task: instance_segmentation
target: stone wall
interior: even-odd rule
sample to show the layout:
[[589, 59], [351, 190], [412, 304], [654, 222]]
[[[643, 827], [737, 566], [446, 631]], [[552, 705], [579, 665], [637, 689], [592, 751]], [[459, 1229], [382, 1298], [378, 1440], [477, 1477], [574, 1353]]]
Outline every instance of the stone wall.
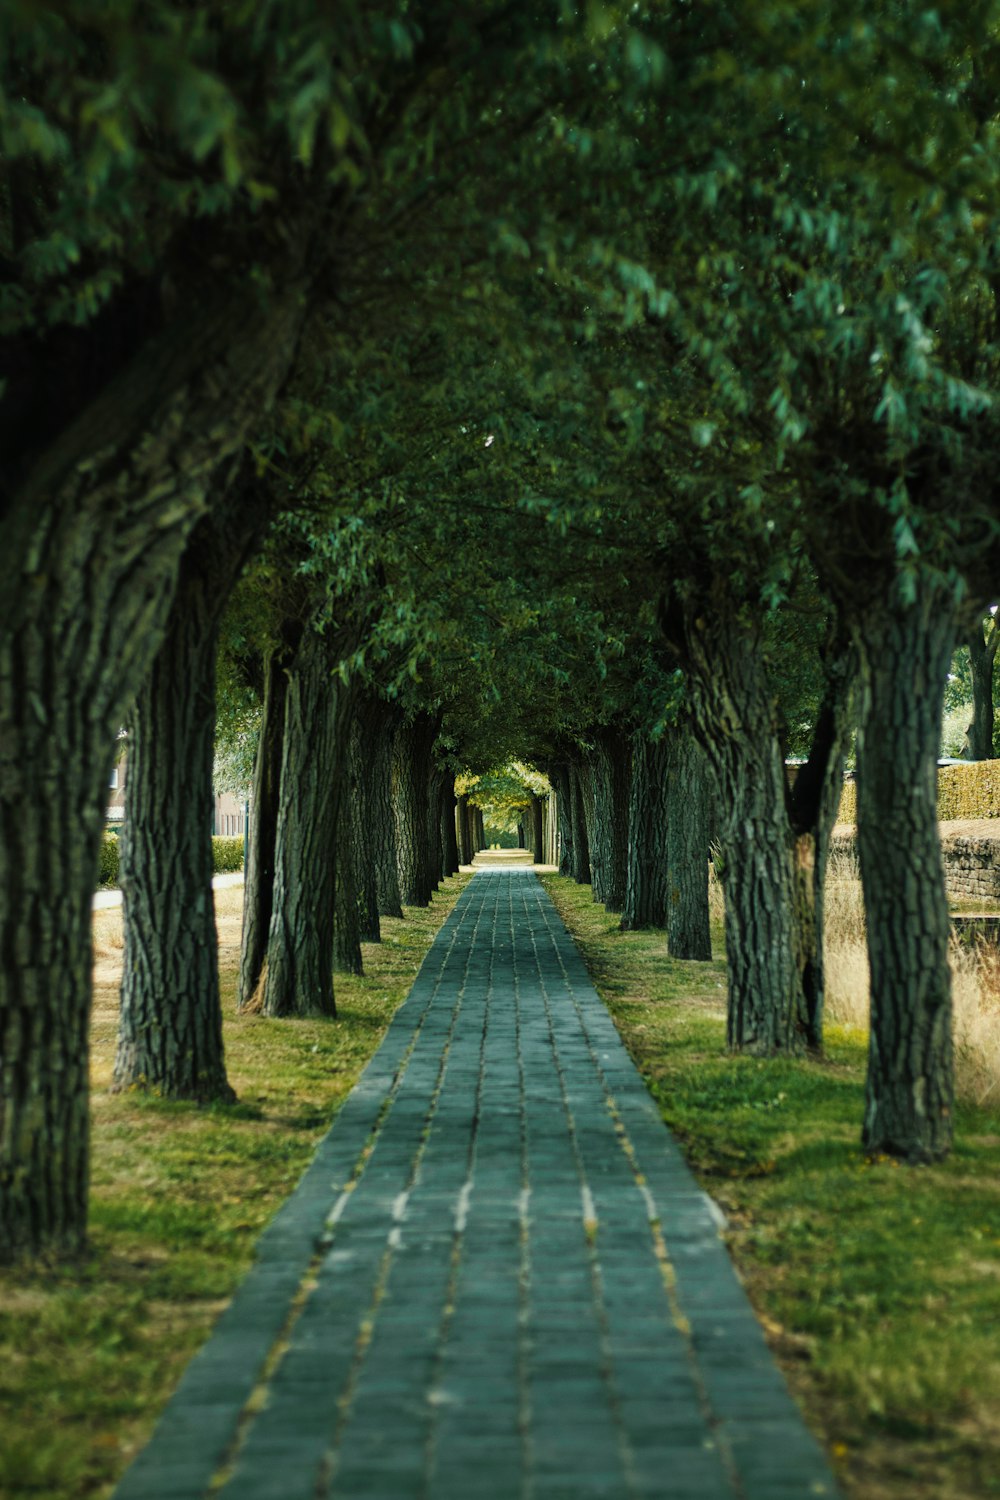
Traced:
[[[940, 826], [946, 888], [950, 897], [1000, 901], [1000, 820], [982, 819], [942, 822]], [[856, 842], [854, 826], [838, 824], [833, 837], [833, 854], [856, 858]]]

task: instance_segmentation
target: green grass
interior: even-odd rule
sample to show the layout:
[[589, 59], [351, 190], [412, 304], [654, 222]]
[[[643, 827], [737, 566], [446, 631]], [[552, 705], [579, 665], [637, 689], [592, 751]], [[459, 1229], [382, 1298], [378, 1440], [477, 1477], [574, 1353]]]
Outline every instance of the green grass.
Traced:
[[661, 932], [622, 933], [586, 887], [549, 875], [542, 879], [580, 947], [624, 1040], [700, 1180], [729, 1216], [728, 1244], [779, 1360], [815, 1431], [826, 1441], [846, 1492], [859, 1500], [972, 1500], [1000, 1494], [1000, 1120], [983, 1109], [959, 1108], [954, 1155], [939, 1167], [913, 1168], [863, 1158], [859, 1145], [867, 1042], [857, 1030], [829, 1028], [824, 1062], [763, 1060], [727, 1055], [724, 1040], [725, 965], [671, 961]]
[[77, 1262], [0, 1273], [0, 1495], [5, 1500], [81, 1500], [105, 1496], [148, 1434], [182, 1372], [249, 1266], [259, 1232], [296, 1184], [318, 1140], [383, 1036], [391, 1016], [406, 994], [425, 951], [469, 877], [447, 880], [428, 910], [408, 909], [405, 920], [383, 922], [384, 943], [364, 946], [365, 977], [337, 976], [338, 1021], [276, 1020], [234, 1013], [241, 890], [216, 892], [228, 1071], [239, 1102], [205, 1109], [137, 1094], [108, 1094], [114, 1052], [121, 953], [120, 910], [95, 916], [95, 1000], [93, 1024], [93, 1154], [90, 1246]]

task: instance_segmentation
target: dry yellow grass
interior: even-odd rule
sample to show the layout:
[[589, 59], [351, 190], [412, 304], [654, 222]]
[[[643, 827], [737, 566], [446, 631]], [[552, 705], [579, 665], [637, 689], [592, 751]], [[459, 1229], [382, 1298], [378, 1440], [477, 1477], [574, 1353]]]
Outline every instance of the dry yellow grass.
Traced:
[[[960, 1097], [972, 1102], [1000, 1108], [1000, 954], [986, 945], [970, 947], [953, 937], [951, 945], [956, 1059], [956, 1086]], [[826, 1012], [829, 1021], [867, 1031], [869, 1014], [870, 992], [865, 917], [861, 885], [855, 861], [842, 856], [832, 860], [827, 882], [825, 917]]]

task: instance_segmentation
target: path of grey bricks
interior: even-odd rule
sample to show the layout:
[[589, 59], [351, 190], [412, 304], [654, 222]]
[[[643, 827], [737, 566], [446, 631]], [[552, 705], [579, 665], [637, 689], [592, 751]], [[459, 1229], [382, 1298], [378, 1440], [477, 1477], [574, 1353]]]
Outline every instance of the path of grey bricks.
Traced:
[[632, 1500], [789, 1500], [837, 1493], [824, 1458], [793, 1405], [721, 1242], [711, 1202], [699, 1190], [657, 1112], [546, 893], [530, 870], [477, 872], [441, 930], [404, 1005], [296, 1190], [260, 1240], [258, 1260], [201, 1353], [192, 1362], [156, 1431], [115, 1492], [120, 1500], [438, 1500]]

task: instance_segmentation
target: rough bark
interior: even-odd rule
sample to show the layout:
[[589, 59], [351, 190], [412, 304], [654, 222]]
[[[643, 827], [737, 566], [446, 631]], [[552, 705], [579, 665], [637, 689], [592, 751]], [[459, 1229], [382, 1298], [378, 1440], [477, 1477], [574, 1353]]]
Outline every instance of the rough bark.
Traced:
[[571, 774], [572, 875], [577, 884], [589, 884], [591, 877], [591, 870], [586, 788], [589, 779], [584, 761], [579, 761], [572, 764]]
[[261, 722], [250, 802], [247, 867], [245, 873], [240, 967], [237, 998], [238, 1009], [245, 1008], [255, 995], [263, 972], [273, 906], [274, 872], [286, 701], [288, 644], [270, 651], [264, 663], [264, 686]]
[[272, 1016], [335, 1016], [333, 969], [337, 823], [349, 759], [350, 692], [331, 671], [337, 655], [335, 642], [307, 628], [289, 664], [276, 843], [273, 903], [263, 986], [263, 1011]]
[[[334, 967], [337, 972], [361, 975], [364, 971], [361, 947], [362, 929], [358, 884], [354, 858], [355, 840], [356, 806], [348, 767], [340, 800], [336, 831], [334, 937]], [[347, 736], [351, 739], [351, 730], [347, 728]]]
[[688, 725], [681, 722], [669, 732], [665, 741], [665, 771], [667, 794], [667, 909], [668, 949], [672, 958], [704, 961], [712, 958], [708, 898], [709, 812], [708, 805], [708, 770], [703, 753]]
[[441, 813], [441, 833], [444, 850], [444, 876], [456, 875], [459, 870], [459, 857], [456, 822], [456, 800], [454, 775], [448, 771], [445, 776], [442, 794]]
[[457, 806], [457, 814], [459, 849], [459, 854], [461, 865], [466, 866], [471, 865], [475, 851], [473, 846], [474, 836], [474, 822], [467, 794], [463, 793], [458, 797]]
[[121, 852], [124, 941], [123, 977], [114, 1088], [149, 1087], [167, 1096], [200, 1100], [233, 1098], [224, 1065], [212, 880], [213, 868], [211, 834], [216, 662], [220, 621], [228, 595], [263, 529], [268, 505], [264, 490], [237, 481], [221, 505], [196, 528], [183, 559], [166, 637], [130, 715], [130, 751]]
[[764, 1054], [822, 1047], [822, 931], [820, 919], [826, 844], [836, 807], [835, 796], [849, 721], [850, 653], [841, 639], [830, 643], [827, 701], [820, 715], [808, 766], [802, 769], [793, 795], [786, 778], [781, 738], [758, 625], [742, 621], [740, 631], [721, 633], [717, 623], [731, 607], [721, 595], [710, 611], [702, 601], [669, 629], [683, 638], [696, 730], [715, 776], [721, 853], [718, 866], [726, 898], [726, 941], [729, 976], [727, 1039], [731, 1048]]
[[865, 701], [864, 727], [859, 746], [858, 793], [858, 842], [867, 921], [872, 1001], [863, 1144], [870, 1153], [887, 1153], [913, 1162], [937, 1160], [947, 1154], [952, 1140], [953, 1090], [952, 1000], [948, 955], [949, 924], [937, 823], [936, 764], [942, 696], [957, 630], [948, 590], [925, 581], [910, 607], [873, 606], [858, 623]]
[[968, 755], [974, 761], [993, 758], [994, 728], [993, 679], [997, 646], [1000, 641], [1000, 627], [993, 617], [984, 638], [982, 624], [978, 623], [967, 639], [969, 649], [973, 696], [973, 717], [967, 731]]
[[378, 872], [374, 849], [373, 828], [375, 820], [373, 781], [370, 762], [363, 748], [364, 743], [370, 745], [381, 716], [379, 704], [369, 699], [357, 708], [350, 736], [350, 782], [353, 805], [352, 828], [352, 853], [358, 900], [359, 936], [362, 942], [381, 942], [378, 887]]
[[395, 738], [393, 761], [393, 794], [397, 833], [398, 876], [401, 899], [404, 905], [423, 907], [429, 905], [436, 882], [431, 865], [429, 819], [429, 785], [432, 749], [438, 726], [436, 720], [420, 712], [411, 723], [400, 726]]
[[639, 734], [633, 742], [630, 773], [626, 887], [626, 896], [620, 926], [624, 930], [666, 926], [668, 910], [667, 785], [665, 740], [653, 741]]
[[445, 864], [445, 843], [443, 821], [444, 775], [439, 769], [431, 768], [428, 779], [428, 863], [433, 886], [437, 888], [446, 875]]
[[596, 731], [590, 759], [592, 776], [594, 807], [591, 847], [592, 880], [594, 899], [603, 903], [610, 914], [623, 912], [626, 900], [628, 851], [629, 762], [630, 750], [628, 737], [614, 725]]
[[543, 804], [542, 799], [538, 797], [533, 797], [531, 808], [531, 816], [533, 847], [533, 859], [536, 864], [545, 864]]
[[268, 404], [290, 365], [303, 313], [298, 286], [264, 309], [240, 294], [214, 308], [201, 307], [149, 345], [52, 444], [6, 507], [0, 600], [0, 1261], [48, 1249], [73, 1252], [84, 1241], [88, 1166], [88, 1027], [91, 987], [91, 902], [115, 735], [162, 642], [181, 555], [195, 524], [209, 509], [213, 475], [241, 444], [250, 422]]
[[563, 763], [552, 764], [548, 769], [549, 780], [555, 789], [558, 827], [560, 842], [558, 870], [561, 876], [570, 877], [573, 873], [572, 787], [571, 770], [569, 766]]
[[362, 726], [362, 749], [366, 761], [370, 794], [370, 815], [369, 838], [375, 869], [380, 917], [403, 918], [403, 912], [398, 873], [398, 837], [393, 792], [393, 767], [395, 742], [402, 718], [396, 706], [380, 701], [366, 708]]

